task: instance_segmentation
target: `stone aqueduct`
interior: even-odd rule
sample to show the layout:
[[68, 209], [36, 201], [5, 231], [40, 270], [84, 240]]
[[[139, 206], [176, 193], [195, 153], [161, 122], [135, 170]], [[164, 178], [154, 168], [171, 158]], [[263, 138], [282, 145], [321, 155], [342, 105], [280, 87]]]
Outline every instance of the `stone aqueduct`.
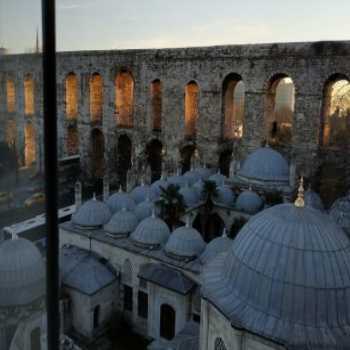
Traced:
[[[290, 161], [296, 164], [298, 174], [321, 179], [320, 186], [324, 188], [341, 183], [345, 190], [344, 176], [349, 180], [350, 161], [348, 144], [329, 143], [330, 125], [327, 121], [329, 98], [328, 86], [336, 81], [350, 79], [350, 42], [317, 42], [313, 43], [297, 43], [227, 46], [175, 49], [108, 51], [64, 52], [57, 54], [59, 157], [80, 154], [81, 169], [85, 174], [100, 177], [107, 173], [123, 177], [123, 171], [132, 165], [131, 173], [137, 174], [148, 160], [155, 171], [159, 171], [159, 159], [163, 160], [163, 167], [172, 170], [182, 161], [185, 167], [196, 148], [201, 162], [210, 166], [221, 166], [225, 172], [231, 157], [242, 159], [250, 151], [258, 147], [265, 141], [274, 142]], [[41, 57], [37, 54], [0, 56], [0, 140], [16, 145], [19, 162], [28, 165], [35, 160], [39, 168], [42, 156], [42, 98]], [[289, 127], [291, 136], [285, 139], [271, 135], [272, 126], [280, 121], [272, 119], [276, 82], [287, 77], [291, 78], [294, 84], [294, 109]], [[231, 111], [235, 106], [227, 104], [226, 95], [229, 88], [232, 93], [239, 82], [244, 82], [244, 108], [239, 121], [233, 120], [239, 115]]]

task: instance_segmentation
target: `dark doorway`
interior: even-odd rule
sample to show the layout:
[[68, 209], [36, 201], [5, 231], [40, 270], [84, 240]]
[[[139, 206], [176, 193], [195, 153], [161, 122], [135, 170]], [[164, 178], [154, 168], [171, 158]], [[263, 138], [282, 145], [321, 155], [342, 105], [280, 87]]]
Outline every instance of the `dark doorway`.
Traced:
[[193, 145], [188, 145], [181, 149], [181, 156], [182, 170], [182, 174], [183, 174], [191, 169], [191, 164], [192, 158], [194, 154], [196, 147]]
[[147, 162], [151, 169], [151, 182], [153, 182], [157, 180], [161, 177], [162, 167], [162, 150], [163, 146], [161, 142], [159, 140], [155, 139], [151, 141], [150, 141], [146, 147], [147, 161]]
[[94, 308], [93, 319], [93, 328], [95, 329], [99, 327], [100, 319], [100, 305], [98, 305]]
[[130, 169], [131, 169], [132, 163], [132, 144], [130, 138], [126, 135], [121, 135], [118, 140], [117, 151], [117, 171], [119, 183], [124, 189], [126, 189], [127, 179], [127, 174]]
[[175, 334], [175, 324], [176, 314], [174, 309], [170, 306], [166, 304], [161, 305], [160, 324], [160, 336], [163, 338], [170, 340], [174, 338]]

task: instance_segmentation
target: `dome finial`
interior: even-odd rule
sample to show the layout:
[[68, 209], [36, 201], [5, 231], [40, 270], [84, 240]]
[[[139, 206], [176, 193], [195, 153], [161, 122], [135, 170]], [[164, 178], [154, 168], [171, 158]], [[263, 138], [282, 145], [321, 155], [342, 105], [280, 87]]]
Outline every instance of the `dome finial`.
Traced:
[[301, 176], [299, 185], [297, 198], [294, 203], [295, 206], [300, 208], [305, 206], [304, 197], [304, 180]]
[[191, 220], [189, 215], [187, 215], [186, 218], [186, 225], [184, 225], [188, 228], [191, 227]]
[[121, 193], [123, 192], [121, 183], [119, 186], [119, 188], [118, 192]]
[[156, 218], [156, 210], [154, 206], [152, 209], [152, 215], [151, 216], [153, 219]]
[[93, 192], [93, 198], [91, 199], [96, 200], [96, 192]]
[[8, 232], [10, 233], [12, 241], [13, 240], [19, 239], [18, 238], [18, 236], [14, 229], [10, 228], [9, 228]]
[[226, 227], [224, 227], [222, 235], [222, 237], [227, 237], [227, 232]]

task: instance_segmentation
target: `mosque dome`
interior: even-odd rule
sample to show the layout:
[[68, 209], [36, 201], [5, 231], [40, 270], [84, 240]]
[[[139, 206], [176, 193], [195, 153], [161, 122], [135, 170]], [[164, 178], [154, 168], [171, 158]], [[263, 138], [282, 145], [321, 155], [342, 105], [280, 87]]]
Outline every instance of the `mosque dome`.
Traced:
[[167, 241], [170, 235], [170, 231], [167, 225], [164, 221], [157, 217], [153, 212], [152, 216], [145, 219], [139, 223], [135, 230], [130, 236], [131, 239], [135, 244], [144, 248], [157, 249], [164, 245]]
[[136, 187], [131, 191], [130, 195], [136, 204], [138, 204], [146, 200], [147, 197], [151, 197], [149, 198], [153, 199], [153, 195], [154, 196], [150, 186], [145, 184], [141, 184], [141, 185]]
[[111, 216], [111, 212], [108, 207], [105, 203], [100, 201], [94, 198], [89, 200], [82, 204], [72, 216], [72, 223], [77, 226], [88, 229], [97, 228], [102, 226], [110, 220]]
[[221, 186], [224, 185], [224, 184], [227, 179], [227, 177], [221, 174], [220, 171], [216, 173], [210, 176], [209, 176], [208, 180], [216, 183], [217, 186]]
[[280, 153], [271, 148], [267, 146], [258, 149], [251, 153], [245, 160], [242, 167], [238, 173], [239, 176], [245, 178], [249, 180], [266, 181], [271, 182], [285, 182], [289, 183], [289, 168], [288, 163]]
[[201, 180], [201, 176], [197, 170], [190, 170], [183, 174], [184, 177], [190, 185], [192, 185], [198, 181], [200, 178]]
[[107, 224], [104, 225], [104, 230], [111, 235], [120, 236], [126, 236], [130, 234], [130, 233], [134, 231], [138, 224], [138, 219], [135, 213], [131, 211], [124, 207], [122, 210], [115, 213]]
[[112, 213], [115, 213], [125, 208], [129, 209], [130, 211], [134, 210], [136, 205], [134, 200], [129, 194], [124, 192], [120, 189], [117, 193], [115, 193], [108, 198], [106, 202]]
[[329, 213], [335, 222], [348, 232], [350, 232], [350, 190], [347, 195], [344, 197], [338, 198], [333, 204], [331, 208]]
[[155, 198], [159, 197], [162, 191], [161, 192], [161, 188], [166, 189], [168, 185], [168, 184], [165, 178], [161, 177], [161, 178], [157, 180], [151, 184], [151, 189], [152, 193]]
[[309, 189], [308, 189], [305, 193], [304, 197], [305, 205], [323, 211], [324, 209], [324, 205], [321, 198], [319, 194]]
[[154, 204], [149, 198], [146, 198], [146, 200], [136, 206], [135, 213], [137, 217], [140, 221], [147, 218], [151, 216], [154, 209], [155, 209], [155, 205]]
[[189, 208], [196, 206], [199, 202], [199, 196], [196, 190], [193, 188], [187, 185], [186, 186], [181, 188], [179, 192], [182, 196], [184, 201], [184, 204]]
[[238, 211], [242, 211], [246, 213], [251, 215], [255, 214], [262, 209], [263, 205], [263, 201], [259, 195], [253, 191], [251, 190], [246, 190], [242, 192], [241, 192], [237, 198], [236, 204], [236, 208]]
[[180, 187], [185, 185], [187, 184], [187, 180], [184, 176], [180, 175], [174, 175], [167, 178], [167, 183], [169, 184], [176, 185]]
[[39, 250], [33, 243], [28, 240], [20, 238], [9, 240], [5, 240], [0, 246], [0, 308], [5, 307], [26, 306], [38, 300], [45, 295], [45, 265]]
[[234, 325], [282, 344], [287, 348], [330, 349], [341, 349], [349, 348], [350, 342], [349, 332], [350, 320], [349, 316], [350, 300], [350, 249], [349, 240], [340, 227], [331, 220], [328, 215], [309, 207], [298, 207], [292, 204], [281, 204], [269, 208], [252, 217], [241, 230], [226, 254], [221, 254], [208, 265], [202, 275], [202, 289], [203, 297], [215, 305]]
[[222, 185], [217, 188], [217, 196], [215, 199], [215, 201], [219, 204], [229, 207], [233, 207], [234, 206], [235, 196], [233, 192], [230, 187], [226, 186], [227, 185]]
[[166, 253], [173, 257], [177, 259], [193, 259], [200, 256], [205, 248], [206, 244], [203, 239], [200, 233], [194, 228], [187, 224], [186, 226], [182, 226], [173, 231], [165, 247]]
[[206, 180], [213, 174], [213, 170], [208, 168], [200, 167], [202, 168], [199, 168], [195, 169], [197, 174], [201, 177], [202, 180]]
[[230, 249], [232, 243], [232, 239], [228, 238], [225, 230], [222, 236], [216, 238], [210, 241], [207, 245], [203, 253], [201, 254], [200, 259], [201, 264], [204, 265], [208, 264], [210, 262], [220, 254], [226, 252]]

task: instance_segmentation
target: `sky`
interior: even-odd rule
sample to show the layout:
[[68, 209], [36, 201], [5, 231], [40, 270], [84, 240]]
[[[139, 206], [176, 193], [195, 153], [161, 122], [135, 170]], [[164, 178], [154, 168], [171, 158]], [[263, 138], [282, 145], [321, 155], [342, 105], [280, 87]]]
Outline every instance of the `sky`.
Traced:
[[[64, 51], [179, 47], [253, 43], [334, 40], [350, 40], [350, 0], [344, 0], [247, 0], [243, 1], [231, 0], [72, 0], [56, 0], [57, 13], [57, 51]], [[41, 28], [41, 11], [40, 0], [0, 0], [0, 46], [8, 48], [11, 53], [26, 52], [35, 46], [36, 30]]]

